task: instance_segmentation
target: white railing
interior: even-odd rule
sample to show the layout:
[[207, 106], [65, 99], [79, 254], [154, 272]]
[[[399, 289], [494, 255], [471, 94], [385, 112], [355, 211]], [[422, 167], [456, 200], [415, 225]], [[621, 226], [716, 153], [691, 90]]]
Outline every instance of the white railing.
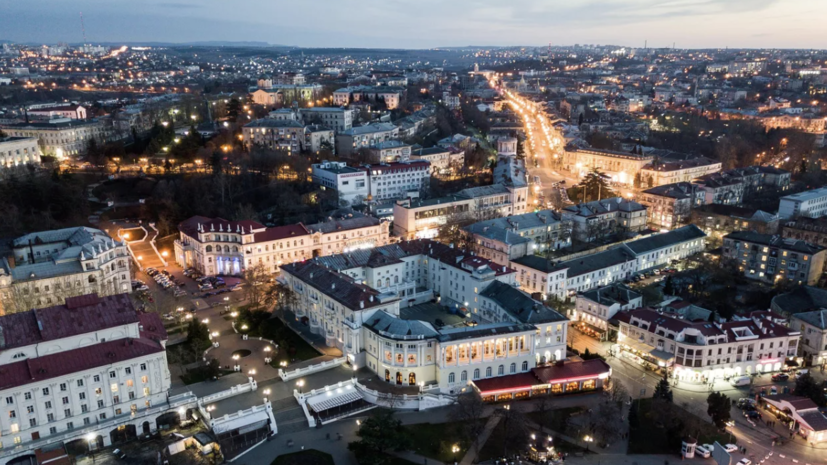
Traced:
[[345, 364], [347, 361], [347, 357], [340, 357], [334, 359], [325, 361], [305, 367], [287, 371], [280, 368], [278, 371], [279, 375], [284, 382], [304, 376], [315, 373], [331, 369]]
[[160, 233], [155, 226], [155, 223], [149, 223], [149, 225], [155, 232], [155, 236], [150, 240], [150, 244], [156, 254], [161, 260], [164, 266], [168, 266], [168, 262], [158, 250], [156, 246], [156, 240]]
[[229, 389], [205, 396], [198, 399], [199, 406], [203, 406], [203, 405], [227, 398], [257, 390], [257, 382], [251, 377], [249, 377], [249, 382], [230, 387]]
[[[416, 410], [423, 410], [434, 407], [450, 405], [456, 402], [455, 397], [442, 394], [418, 393], [420, 394], [405, 394], [399, 395], [381, 392], [368, 388], [354, 380], [356, 388], [365, 400], [369, 402], [377, 405], [395, 409]], [[429, 390], [438, 389], [430, 386]]]

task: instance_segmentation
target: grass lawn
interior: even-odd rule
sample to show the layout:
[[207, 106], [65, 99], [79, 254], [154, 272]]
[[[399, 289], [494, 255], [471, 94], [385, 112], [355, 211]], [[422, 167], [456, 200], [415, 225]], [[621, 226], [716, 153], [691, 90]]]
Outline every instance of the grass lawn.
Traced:
[[566, 427], [568, 418], [573, 414], [585, 409], [582, 407], [575, 406], [551, 410], [550, 412], [545, 412], [546, 418], [543, 418], [543, 412], [530, 412], [526, 414], [529, 419], [539, 425], [549, 428], [555, 432], [562, 434], [566, 434]]
[[[446, 463], [453, 463], [455, 458], [459, 461], [464, 456], [470, 445], [462, 440], [462, 422], [449, 422], [451, 423], [406, 425], [404, 428], [410, 435], [414, 449], [417, 454], [437, 460]], [[460, 451], [456, 454], [450, 451], [454, 445], [459, 445]]]
[[239, 328], [246, 323], [251, 329], [247, 332], [250, 337], [261, 337], [274, 341], [279, 347], [279, 351], [275, 358], [273, 366], [277, 367], [279, 362], [284, 361], [288, 362], [308, 360], [322, 355], [315, 348], [304, 340], [300, 336], [271, 313], [263, 310], [256, 310], [251, 313], [246, 312], [247, 307], [243, 306], [238, 309], [240, 315], [237, 319], [236, 327]]
[[333, 465], [334, 463], [333, 457], [329, 454], [311, 449], [281, 455], [275, 458], [271, 463], [271, 465]]
[[502, 458], [505, 448], [508, 455], [524, 451], [528, 439], [526, 438], [525, 444], [509, 443], [506, 448], [505, 440], [505, 426], [502, 419], [491, 433], [491, 434], [486, 442], [480, 450], [476, 461], [481, 462]]
[[667, 429], [660, 420], [664, 415], [661, 407], [657, 407], [662, 410], [655, 410], [653, 399], [648, 398], [633, 402], [631, 408], [637, 408], [639, 402], [639, 424], [637, 428], [633, 428], [630, 433], [627, 454], [673, 454], [679, 450], [681, 437], [688, 435], [698, 435], [698, 444], [718, 442], [722, 444], [731, 443], [730, 434], [717, 429], [714, 425], [674, 404], [664, 404], [670, 409], [675, 417], [682, 419], [688, 430], [670, 439]]

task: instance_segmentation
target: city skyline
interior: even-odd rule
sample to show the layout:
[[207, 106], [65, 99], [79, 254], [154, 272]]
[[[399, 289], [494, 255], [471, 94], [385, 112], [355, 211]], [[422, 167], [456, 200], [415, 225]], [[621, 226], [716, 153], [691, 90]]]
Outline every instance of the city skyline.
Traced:
[[[490, 0], [456, 1], [446, 5], [433, 0], [355, 1], [318, 1], [316, 6], [329, 13], [312, 19], [312, 24], [302, 25], [311, 13], [305, 4], [275, 4], [254, 0], [237, 3], [170, 1], [148, 2], [135, 14], [132, 3], [89, 0], [67, 3], [46, 0], [23, 4], [6, 0], [0, 0], [0, 40], [31, 43], [83, 42], [79, 13], [83, 11], [87, 42], [156, 42], [185, 43], [205, 41], [256, 42], [304, 47], [405, 48], [411, 49], [471, 46], [542, 46], [549, 43], [565, 45], [589, 43], [644, 47], [711, 48], [827, 48], [827, 36], [820, 34], [819, 26], [827, 15], [814, 0], [805, 0], [793, 3], [776, 0], [706, 0], [701, 2], [641, 0], [595, 0], [582, 5], [567, 5], [557, 1], [539, 2], [520, 0], [504, 5]], [[402, 17], [410, 26], [407, 33], [401, 33], [397, 22]]]

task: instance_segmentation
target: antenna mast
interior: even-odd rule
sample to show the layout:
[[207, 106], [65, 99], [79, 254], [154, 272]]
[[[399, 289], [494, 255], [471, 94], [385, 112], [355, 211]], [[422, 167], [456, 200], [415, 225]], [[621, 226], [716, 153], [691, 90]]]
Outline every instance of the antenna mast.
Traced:
[[84, 22], [82, 12], [80, 12], [80, 19], [82, 28], [83, 40], [84, 45], [86, 45], [87, 41], [86, 35]]

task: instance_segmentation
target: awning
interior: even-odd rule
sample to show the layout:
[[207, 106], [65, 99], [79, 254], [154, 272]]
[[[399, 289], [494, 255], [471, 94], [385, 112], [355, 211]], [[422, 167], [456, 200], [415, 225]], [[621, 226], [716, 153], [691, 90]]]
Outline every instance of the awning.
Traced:
[[589, 329], [599, 334], [602, 334], [607, 332], [606, 330], [595, 326], [586, 322], [585, 322], [580, 321], [580, 325], [584, 326]]
[[620, 344], [625, 345], [634, 350], [643, 353], [648, 353], [656, 348], [652, 346], [645, 343], [630, 339], [627, 338]]
[[653, 349], [648, 352], [652, 357], [656, 358], [665, 362], [669, 362], [674, 359], [674, 355], [668, 352], [661, 350], [657, 349]]

